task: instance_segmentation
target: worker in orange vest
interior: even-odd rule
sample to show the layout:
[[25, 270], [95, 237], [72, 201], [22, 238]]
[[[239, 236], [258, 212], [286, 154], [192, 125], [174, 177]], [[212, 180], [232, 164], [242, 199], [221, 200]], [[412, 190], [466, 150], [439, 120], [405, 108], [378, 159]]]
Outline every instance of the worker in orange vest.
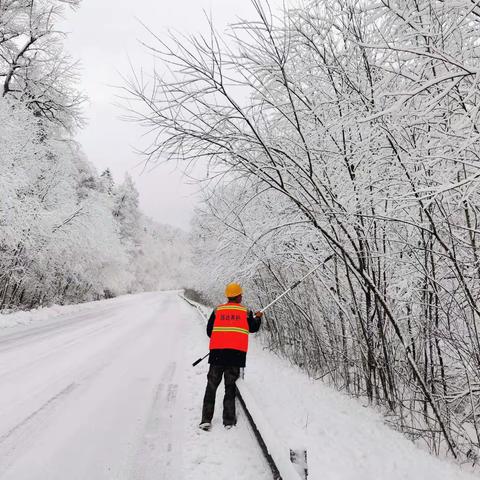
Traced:
[[210, 338], [210, 349], [209, 362], [210, 366], [207, 378], [207, 385], [203, 402], [202, 419], [199, 427], [204, 430], [210, 430], [214, 412], [216, 391], [223, 377], [225, 384], [225, 393], [223, 405], [223, 425], [228, 429], [236, 424], [235, 401], [235, 383], [239, 376], [241, 368], [245, 367], [249, 333], [254, 333], [259, 330], [263, 313], [259, 312], [253, 313], [241, 304], [243, 292], [241, 286], [237, 283], [231, 283], [226, 286], [225, 292], [228, 302], [215, 308], [210, 317], [207, 326], [207, 334]]

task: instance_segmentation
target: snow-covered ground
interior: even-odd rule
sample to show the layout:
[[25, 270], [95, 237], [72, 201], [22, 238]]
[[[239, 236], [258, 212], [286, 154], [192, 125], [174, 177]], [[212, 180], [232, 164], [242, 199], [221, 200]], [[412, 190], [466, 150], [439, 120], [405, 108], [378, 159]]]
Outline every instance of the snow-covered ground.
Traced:
[[[0, 341], [0, 479], [5, 480], [30, 480], [193, 479], [268, 479], [268, 470], [244, 420], [235, 431], [226, 432], [217, 423], [211, 433], [197, 431], [205, 378], [191, 367], [192, 358], [202, 346], [194, 348], [201, 341], [202, 333], [194, 311], [173, 292], [130, 296], [83, 306], [65, 307], [66, 315], [60, 314], [42, 326], [34, 317], [30, 327], [10, 333], [4, 328]], [[45, 311], [30, 314], [44, 318]]]
[[[273, 478], [241, 410], [237, 428], [226, 432], [221, 425], [221, 413], [218, 407], [211, 432], [198, 431], [198, 425], [208, 365], [205, 361], [194, 369], [191, 362], [207, 351], [208, 343], [200, 315], [174, 292], [135, 295], [72, 307], [63, 307], [24, 314], [30, 319], [27, 325], [3, 328], [0, 338], [0, 479], [5, 480], [111, 480], [115, 479], [264, 480]], [[384, 424], [380, 415], [318, 382], [310, 380], [301, 372], [261, 348], [259, 342], [253, 341], [247, 365], [245, 383], [256, 406], [255, 415], [261, 415], [284, 447], [308, 447], [310, 479], [434, 479], [438, 480], [475, 478], [457, 466], [430, 456]], [[222, 391], [220, 387], [218, 401], [220, 408]]]
[[[261, 424], [266, 425], [268, 434], [273, 433], [276, 450], [279, 446], [288, 453], [289, 449], [307, 449], [309, 478], [327, 480], [431, 480], [462, 480], [478, 478], [468, 471], [469, 467], [462, 469], [457, 465], [432, 456], [386, 425], [381, 415], [361, 402], [338, 392], [319, 381], [312, 380], [301, 370], [292, 366], [286, 361], [265, 350], [257, 339], [251, 338], [243, 389], [252, 401], [253, 417], [261, 417]], [[192, 302], [204, 319], [210, 310]]]
[[478, 478], [457, 465], [430, 455], [384, 423], [382, 416], [360, 400], [354, 399], [336, 391], [319, 381], [311, 380], [301, 371], [292, 367], [286, 362], [261, 349], [257, 343], [251, 350], [245, 381], [253, 395], [258, 408], [282, 442], [294, 448], [307, 447], [309, 468], [312, 479], [333, 480], [407, 480], [457, 480]]
[[64, 306], [56, 305], [49, 307], [35, 309], [28, 311], [20, 311], [7, 314], [0, 314], [0, 336], [5, 335], [10, 335], [14, 330], [24, 331], [26, 327], [31, 327], [38, 326], [42, 328], [51, 323], [57, 324], [62, 321], [69, 323], [79, 315], [82, 318], [88, 317], [92, 311], [95, 315], [99, 310], [103, 311], [111, 307], [118, 308], [119, 304], [130, 300], [130, 295], [123, 296], [106, 300]]

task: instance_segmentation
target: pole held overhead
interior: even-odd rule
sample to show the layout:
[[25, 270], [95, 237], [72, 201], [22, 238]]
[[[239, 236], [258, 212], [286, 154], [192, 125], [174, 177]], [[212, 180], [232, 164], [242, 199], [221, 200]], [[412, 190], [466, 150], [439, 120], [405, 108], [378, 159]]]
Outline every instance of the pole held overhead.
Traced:
[[[307, 278], [311, 275], [328, 261], [333, 255], [328, 256], [323, 262], [319, 264], [312, 269], [305, 275], [301, 278], [295, 282], [286, 290], [267, 305], [260, 310], [261, 313], [263, 313], [269, 308], [279, 301], [282, 298], [303, 282]], [[209, 356], [210, 352], [203, 356], [205, 357], [200, 358], [193, 363], [192, 366], [196, 366], [207, 357]]]
[[324, 265], [324, 263], [330, 258], [329, 256], [326, 260], [312, 269], [305, 275], [301, 278], [295, 282], [286, 290], [266, 306], [261, 309], [260, 312], [264, 312], [273, 305], [299, 285], [307, 278], [311, 275], [322, 266]]

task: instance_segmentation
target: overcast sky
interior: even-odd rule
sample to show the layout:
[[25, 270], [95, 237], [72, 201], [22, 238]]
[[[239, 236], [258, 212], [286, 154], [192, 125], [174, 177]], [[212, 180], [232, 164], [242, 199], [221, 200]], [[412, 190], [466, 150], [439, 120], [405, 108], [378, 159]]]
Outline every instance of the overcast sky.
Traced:
[[[147, 35], [137, 19], [141, 20], [159, 35], [166, 34], [169, 29], [185, 33], [206, 31], [207, 27], [203, 11], [211, 12], [217, 28], [221, 31], [239, 17], [250, 18], [254, 15], [250, 0], [83, 0], [80, 9], [66, 17], [64, 28], [70, 33], [66, 43], [69, 54], [80, 60], [82, 68], [81, 89], [90, 97], [85, 109], [88, 125], [77, 137], [91, 162], [101, 171], [109, 167], [117, 181], [121, 181], [126, 171], [132, 175], [140, 192], [142, 210], [150, 216], [163, 223], [169, 223], [187, 229], [195, 201], [196, 186], [190, 185], [173, 166], [160, 166], [152, 171], [142, 173], [141, 159], [132, 148], [140, 145], [141, 130], [135, 125], [118, 120], [122, 112], [116, 107], [118, 91], [112, 86], [122, 84], [121, 75], [129, 75], [129, 57], [133, 64], [148, 70], [153, 62], [138, 43], [139, 39], [148, 39]], [[281, 5], [281, 0], [272, 0], [271, 4]]]

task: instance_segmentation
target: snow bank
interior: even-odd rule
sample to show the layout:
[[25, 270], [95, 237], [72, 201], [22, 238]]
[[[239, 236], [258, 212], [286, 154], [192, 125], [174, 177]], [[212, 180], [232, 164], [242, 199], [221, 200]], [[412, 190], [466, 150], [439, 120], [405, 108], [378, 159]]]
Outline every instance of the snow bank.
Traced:
[[102, 304], [102, 308], [107, 304], [114, 304], [122, 301], [122, 299], [129, 296], [128, 295], [108, 300], [96, 301], [79, 304], [69, 305], [53, 305], [49, 307], [45, 307], [26, 311], [20, 311], [4, 314], [0, 314], [0, 331], [7, 328], [9, 334], [12, 327], [22, 327], [35, 326], [38, 324], [43, 324], [67, 315], [75, 314], [81, 312], [88, 312], [96, 309]]
[[[0, 335], [9, 334], [15, 331], [47, 324], [70, 319], [72, 315], [80, 314], [96, 311], [100, 309], [104, 310], [117, 305], [128, 302], [132, 299], [132, 295], [128, 294], [109, 299], [70, 305], [56, 305], [25, 311], [18, 311], [10, 313], [0, 313]], [[158, 292], [146, 292], [145, 295], [152, 293], [160, 293]]]
[[271, 426], [262, 411], [259, 407], [247, 383], [242, 380], [238, 380], [237, 386], [251, 416], [264, 441], [268, 451], [275, 463], [280, 473], [283, 480], [299, 480], [300, 478], [290, 461], [290, 451], [286, 444], [278, 439], [275, 431]]
[[[382, 415], [361, 401], [342, 394], [322, 382], [311, 379], [302, 371], [263, 348], [259, 339], [252, 335], [245, 373], [245, 380], [238, 382], [239, 389], [280, 471], [286, 480], [300, 479], [289, 462], [289, 449], [306, 448], [308, 453], [309, 478], [327, 480], [378, 480], [382, 479], [397, 480], [415, 480], [436, 478], [434, 480], [464, 480], [477, 478], [468, 465], [462, 468], [446, 459], [441, 459], [431, 455], [385, 424]], [[210, 313], [209, 309], [188, 300], [204, 317]]]
[[477, 478], [457, 465], [446, 460], [435, 457], [417, 446], [400, 433], [387, 426], [381, 414], [356, 399], [346, 396], [321, 382], [310, 379], [305, 373], [265, 350], [254, 340], [250, 351], [245, 381], [257, 404], [259, 410], [274, 430], [277, 440], [292, 448], [305, 447], [308, 453], [309, 478], [353, 480], [391, 479], [398, 480], [414, 479], [459, 480]]

